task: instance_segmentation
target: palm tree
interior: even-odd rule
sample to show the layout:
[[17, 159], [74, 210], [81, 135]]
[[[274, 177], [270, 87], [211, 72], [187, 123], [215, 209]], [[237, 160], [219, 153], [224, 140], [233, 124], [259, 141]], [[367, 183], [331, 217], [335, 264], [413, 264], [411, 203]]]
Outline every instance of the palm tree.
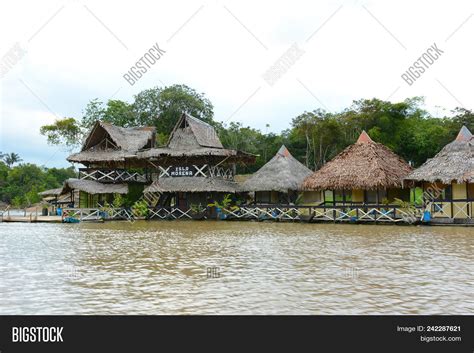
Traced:
[[13, 165], [14, 164], [22, 161], [22, 160], [19, 155], [13, 152], [11, 153], [2, 155], [4, 161], [7, 165], [8, 167], [12, 167]]

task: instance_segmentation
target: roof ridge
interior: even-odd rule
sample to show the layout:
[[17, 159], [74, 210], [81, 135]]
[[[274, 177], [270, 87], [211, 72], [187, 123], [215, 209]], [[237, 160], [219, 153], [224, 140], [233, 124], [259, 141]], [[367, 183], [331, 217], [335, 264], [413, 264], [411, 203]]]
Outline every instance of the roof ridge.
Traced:
[[468, 128], [464, 125], [463, 125], [458, 134], [455, 140], [456, 141], [470, 141], [473, 137], [473, 135]]

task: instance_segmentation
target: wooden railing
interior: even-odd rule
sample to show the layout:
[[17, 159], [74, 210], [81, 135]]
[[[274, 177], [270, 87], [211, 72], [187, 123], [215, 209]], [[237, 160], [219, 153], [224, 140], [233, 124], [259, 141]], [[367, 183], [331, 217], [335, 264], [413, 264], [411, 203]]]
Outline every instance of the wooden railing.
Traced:
[[68, 217], [77, 219], [81, 221], [89, 221], [106, 220], [133, 220], [133, 215], [129, 209], [123, 208], [109, 208], [105, 209], [95, 208], [67, 208], [62, 210], [62, 220]]
[[204, 208], [198, 212], [190, 209], [183, 209], [175, 207], [157, 207], [149, 208], [148, 219], [184, 219], [203, 218], [236, 219], [247, 220], [251, 219], [258, 220], [305, 221], [359, 222], [392, 222], [396, 223], [401, 222], [413, 223], [421, 218], [421, 209], [408, 210], [394, 205], [383, 206], [377, 205], [354, 205], [332, 206], [327, 205], [307, 206], [275, 204], [246, 205], [225, 209], [214, 209], [213, 214], [209, 208]]
[[457, 199], [455, 200], [434, 200], [428, 203], [427, 206], [433, 217], [434, 218], [466, 219], [474, 219], [474, 199]]
[[106, 183], [109, 182], [146, 182], [150, 181], [148, 175], [142, 173], [134, 172], [123, 169], [107, 169], [85, 168], [79, 168], [79, 179], [86, 180], [92, 180]]

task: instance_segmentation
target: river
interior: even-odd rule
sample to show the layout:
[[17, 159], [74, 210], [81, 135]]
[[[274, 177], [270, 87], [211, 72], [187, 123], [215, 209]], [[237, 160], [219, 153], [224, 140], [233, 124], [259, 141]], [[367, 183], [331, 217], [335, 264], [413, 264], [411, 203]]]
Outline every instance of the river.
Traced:
[[0, 223], [0, 314], [474, 314], [474, 229], [463, 227], [442, 227], [279, 223], [207, 221], [139, 221], [133, 223], [121, 222], [65, 224]]

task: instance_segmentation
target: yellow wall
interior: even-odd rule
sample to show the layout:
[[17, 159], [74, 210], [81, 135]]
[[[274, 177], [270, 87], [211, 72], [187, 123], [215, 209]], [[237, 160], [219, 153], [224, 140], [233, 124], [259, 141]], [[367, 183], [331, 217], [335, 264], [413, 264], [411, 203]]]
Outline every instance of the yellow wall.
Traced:
[[468, 207], [466, 202], [457, 202], [454, 200], [463, 200], [467, 199], [467, 188], [465, 183], [460, 184], [454, 183], [452, 184], [453, 204], [453, 214], [454, 218], [468, 218], [469, 213], [468, 211]]
[[316, 205], [322, 202], [322, 192], [320, 191], [304, 191], [303, 193], [302, 200], [303, 204], [308, 205]]
[[352, 202], [364, 202], [364, 190], [359, 189], [356, 189], [352, 190]]
[[[442, 211], [437, 212], [433, 212], [433, 217], [446, 217], [460, 219], [464, 219], [469, 217], [467, 216], [473, 216], [473, 211], [469, 209], [465, 201], [460, 201], [456, 202], [456, 200], [463, 200], [468, 198], [467, 191], [465, 183], [460, 184], [456, 183], [452, 183], [452, 197], [453, 201], [435, 202], [436, 207], [442, 207]], [[429, 187], [435, 188], [433, 189], [439, 188], [444, 189], [447, 185], [439, 183], [424, 183], [424, 188], [425, 192]], [[429, 197], [425, 197], [425, 201], [430, 201]]]
[[271, 203], [278, 203], [279, 201], [278, 192], [274, 191], [272, 191], [271, 194]]

